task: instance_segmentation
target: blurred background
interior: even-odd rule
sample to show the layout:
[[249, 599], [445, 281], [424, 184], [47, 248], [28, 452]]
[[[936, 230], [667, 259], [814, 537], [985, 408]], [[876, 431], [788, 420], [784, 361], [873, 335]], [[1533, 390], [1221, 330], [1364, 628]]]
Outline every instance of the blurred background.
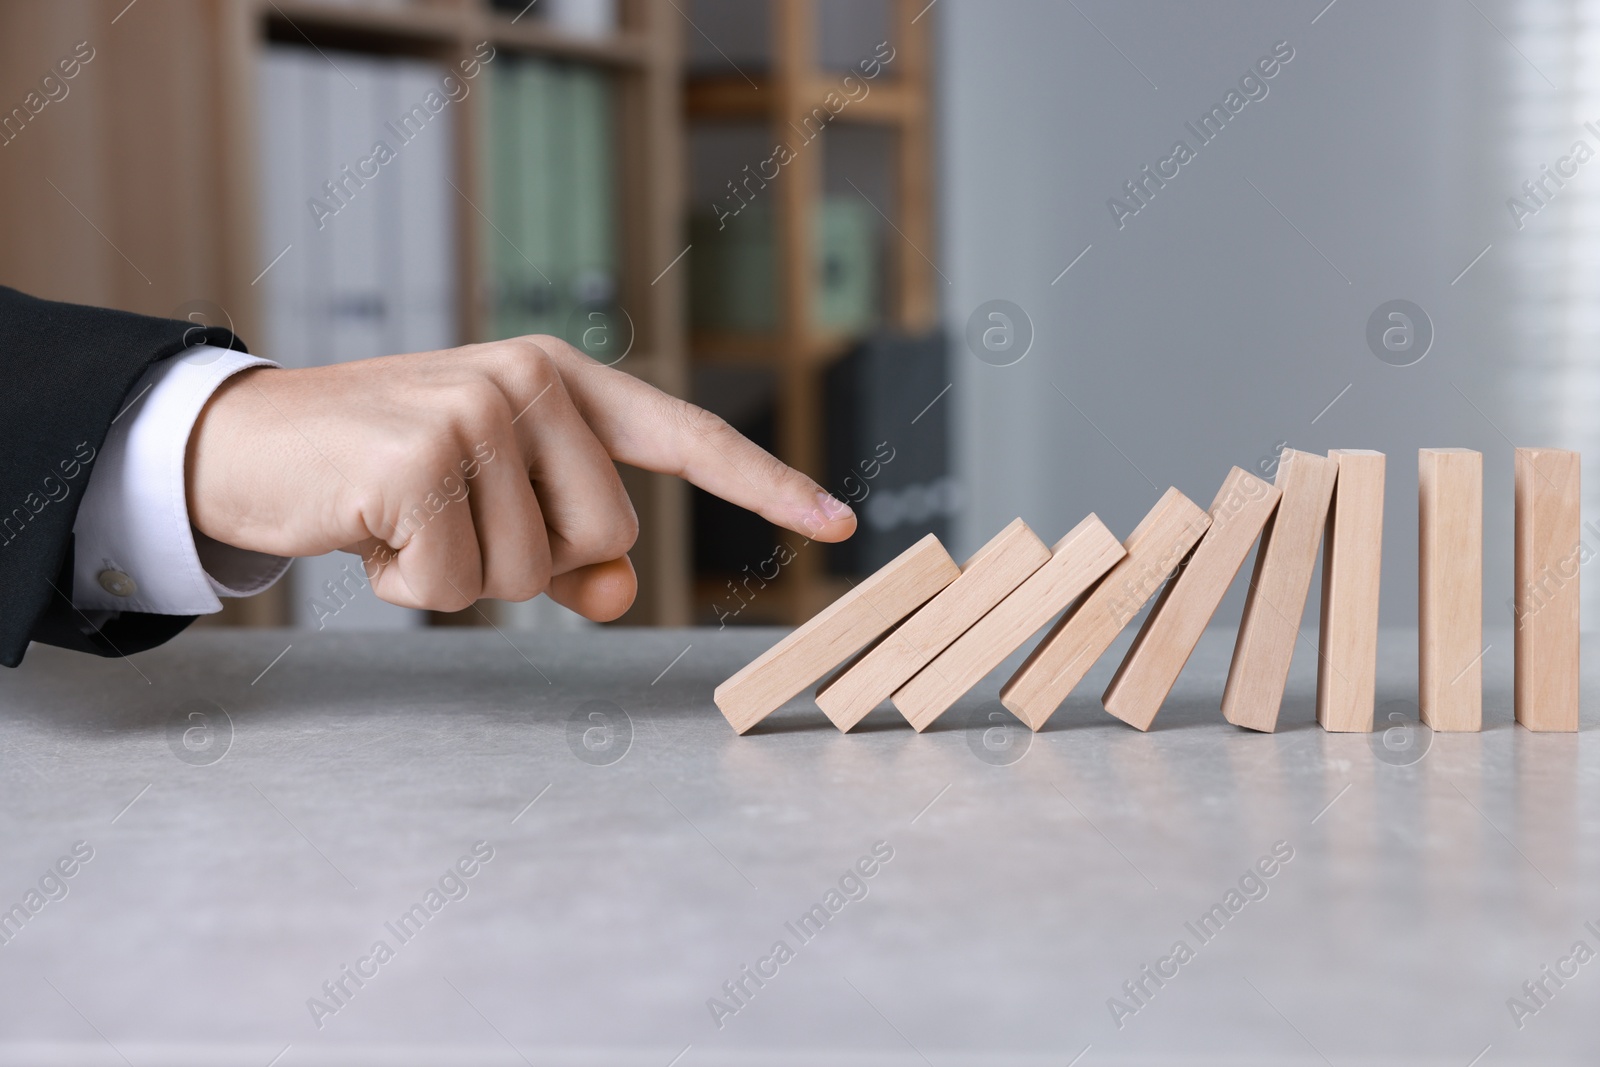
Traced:
[[[1271, 477], [1281, 449], [1376, 448], [1389, 454], [1383, 617], [1400, 625], [1416, 620], [1416, 449], [1464, 445], [1485, 453], [1485, 622], [1510, 623], [1512, 443], [1574, 448], [1596, 459], [1600, 374], [1600, 0], [1210, 0], [1206, 5], [1118, 0], [150, 0], [0, 2], [0, 282], [43, 296], [232, 325], [255, 351], [295, 367], [537, 332], [561, 335], [598, 359], [707, 406], [857, 507], [862, 533], [845, 547], [814, 546], [662, 477], [628, 475], [643, 526], [634, 624], [794, 624], [930, 529], [961, 558], [1018, 514], [1052, 542], [1091, 510], [1124, 536], [1169, 484], [1207, 505], [1232, 464]], [[300, 561], [272, 594], [231, 605], [220, 622], [330, 628], [582, 625], [544, 600], [431, 617], [382, 604], [364, 588], [353, 556]], [[1588, 581], [1582, 621], [1596, 626], [1600, 587]], [[1243, 600], [1235, 587], [1218, 620], [1232, 624]]]

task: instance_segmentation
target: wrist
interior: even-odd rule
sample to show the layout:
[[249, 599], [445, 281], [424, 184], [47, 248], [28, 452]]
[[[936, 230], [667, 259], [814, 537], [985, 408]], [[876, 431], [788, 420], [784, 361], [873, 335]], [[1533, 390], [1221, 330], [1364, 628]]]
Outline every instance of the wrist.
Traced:
[[252, 431], [262, 399], [258, 379], [271, 368], [257, 367], [237, 372], [219, 385], [208, 400], [192, 428], [185, 455], [186, 504], [191, 525], [200, 533], [219, 542], [247, 549], [252, 546], [240, 543], [246, 502], [250, 494], [245, 481], [247, 474], [237, 457], [260, 444]]

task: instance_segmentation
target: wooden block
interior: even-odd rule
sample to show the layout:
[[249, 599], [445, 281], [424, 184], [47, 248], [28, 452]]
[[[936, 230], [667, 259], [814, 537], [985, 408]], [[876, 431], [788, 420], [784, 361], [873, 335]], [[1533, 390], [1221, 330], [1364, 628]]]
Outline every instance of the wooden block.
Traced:
[[1222, 702], [1223, 715], [1232, 724], [1266, 732], [1274, 731], [1278, 716], [1337, 473], [1337, 462], [1324, 456], [1286, 448], [1281, 454], [1274, 484], [1282, 493], [1274, 516], [1263, 530]]
[[959, 577], [961, 570], [935, 536], [930, 533], [717, 687], [713, 700], [740, 735], [871, 641], [881, 635]]
[[1120, 632], [1188, 554], [1210, 525], [1211, 517], [1176, 489], [1170, 487], [1125, 541], [1126, 556], [1062, 618], [1001, 690], [1001, 702], [1034, 731], [1040, 729]]
[[1422, 721], [1436, 731], [1478, 731], [1481, 727], [1482, 593], [1482, 454], [1465, 448], [1420, 449], [1419, 454], [1419, 705]]
[[1212, 522], [1196, 548], [1175, 577], [1168, 582], [1103, 695], [1102, 702], [1108, 712], [1142, 730], [1148, 729], [1261, 531], [1277, 506], [1281, 492], [1274, 486], [1235, 466], [1217, 493], [1209, 511]]
[[1580, 456], [1578, 452], [1543, 448], [1515, 449], [1515, 719], [1527, 729], [1539, 731], [1577, 731], [1579, 722], [1580, 636], [1579, 611], [1579, 571], [1584, 553], [1580, 514]]
[[894, 705], [920, 733], [1056, 615], [1104, 575], [1124, 556], [1124, 547], [1096, 516], [1091, 513], [1052, 547], [1049, 560], [892, 695]]
[[1010, 524], [962, 565], [960, 576], [915, 613], [821, 685], [816, 694], [817, 703], [840, 730], [848, 731], [1027, 579], [1051, 558], [1051, 549], [1019, 517]]
[[1334, 449], [1328, 454], [1338, 467], [1325, 534], [1318, 662], [1317, 719], [1323, 729], [1334, 732], [1368, 732], [1373, 731], [1377, 640], [1378, 631], [1386, 457], [1377, 451]]

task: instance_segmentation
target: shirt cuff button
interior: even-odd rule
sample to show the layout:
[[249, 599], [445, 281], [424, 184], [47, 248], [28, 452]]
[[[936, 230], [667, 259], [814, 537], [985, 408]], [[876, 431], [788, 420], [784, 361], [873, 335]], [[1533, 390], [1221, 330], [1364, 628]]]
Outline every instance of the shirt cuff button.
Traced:
[[98, 582], [105, 591], [117, 597], [129, 597], [137, 593], [137, 585], [131, 577], [122, 571], [108, 569], [100, 572], [97, 577]]

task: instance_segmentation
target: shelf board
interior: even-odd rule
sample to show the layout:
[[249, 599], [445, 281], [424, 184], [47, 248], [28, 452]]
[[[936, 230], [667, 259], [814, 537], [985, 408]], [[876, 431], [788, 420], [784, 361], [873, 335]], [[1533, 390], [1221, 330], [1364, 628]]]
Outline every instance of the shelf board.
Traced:
[[[751, 78], [717, 75], [692, 77], [685, 84], [685, 111], [691, 119], [731, 121], [771, 119], [780, 104], [780, 96], [769, 76], [759, 75]], [[864, 83], [872, 88], [860, 100], [848, 101], [838, 81], [823, 77], [813, 77], [801, 95], [801, 112], [823, 107], [829, 93], [837, 93], [847, 102], [831, 121], [893, 125], [917, 121], [923, 116], [925, 101], [901, 82], [889, 79]]]
[[294, 34], [311, 41], [333, 38], [330, 43], [343, 46], [350, 38], [366, 35], [438, 45], [453, 44], [460, 38], [464, 19], [461, 11], [421, 4], [397, 7], [320, 3], [313, 0], [260, 0], [258, 12], [268, 23], [283, 23]]
[[505, 13], [476, 7], [453, 8], [422, 4], [395, 7], [324, 3], [316, 0], [259, 0], [259, 13], [267, 23], [283, 26], [282, 40], [300, 39], [336, 47], [360, 47], [369, 41], [441, 47], [467, 47], [486, 39], [498, 48], [628, 68], [645, 67], [650, 57], [650, 40], [640, 31], [624, 29], [601, 39], [564, 33], [537, 18], [518, 19]]
[[481, 25], [483, 35], [497, 45], [520, 51], [533, 52], [623, 67], [642, 67], [649, 57], [650, 42], [643, 34], [635, 31], [621, 30], [606, 38], [589, 38], [563, 33], [540, 21], [529, 19], [513, 23], [512, 17], [498, 12], [488, 12], [473, 21]]

